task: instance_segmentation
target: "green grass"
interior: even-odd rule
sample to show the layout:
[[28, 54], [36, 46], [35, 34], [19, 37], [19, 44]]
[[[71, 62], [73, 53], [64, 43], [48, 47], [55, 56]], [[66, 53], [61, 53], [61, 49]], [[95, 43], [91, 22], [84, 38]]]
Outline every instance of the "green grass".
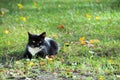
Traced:
[[[46, 76], [55, 78], [56, 75], [60, 79], [64, 79], [87, 80], [116, 80], [120, 79], [120, 58], [119, 60], [120, 54], [120, 17], [119, 6], [120, 1], [115, 0], [109, 1], [111, 0], [54, 0], [28, 0], [1, 0], [0, 7], [1, 8], [0, 13], [0, 55], [1, 59], [0, 68], [0, 79], [6, 79], [10, 78], [15, 79], [27, 77], [30, 78], [34, 78], [38, 79], [40, 75], [45, 77]], [[34, 60], [30, 62], [23, 59], [18, 61], [19, 56], [23, 54], [28, 37], [27, 34], [28, 31], [32, 33], [39, 34], [44, 31], [47, 31], [47, 36], [55, 39], [59, 43], [61, 47], [60, 51], [54, 60], [38, 59]], [[90, 40], [97, 39], [101, 42], [94, 44], [94, 48], [86, 46], [80, 44], [79, 39], [84, 36], [86, 40]], [[17, 5], [18, 3], [20, 3], [24, 6], [20, 10]], [[26, 22], [22, 21], [21, 17], [26, 17]], [[64, 28], [58, 28], [63, 24]], [[36, 2], [37, 6], [34, 5], [34, 2]], [[100, 19], [96, 19], [97, 16]], [[95, 53], [93, 55], [91, 51]], [[2, 16], [2, 11], [4, 13]], [[7, 32], [4, 31], [9, 31]]]

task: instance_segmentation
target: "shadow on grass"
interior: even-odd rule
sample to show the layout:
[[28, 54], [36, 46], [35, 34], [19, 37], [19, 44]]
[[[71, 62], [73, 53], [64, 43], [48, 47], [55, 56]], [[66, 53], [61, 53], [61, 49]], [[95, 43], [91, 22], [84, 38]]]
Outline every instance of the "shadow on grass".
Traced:
[[0, 63], [7, 64], [5, 63], [9, 63], [23, 59], [23, 51], [19, 51], [21, 52], [14, 52], [7, 54], [4, 55], [4, 53], [1, 57], [0, 55]]

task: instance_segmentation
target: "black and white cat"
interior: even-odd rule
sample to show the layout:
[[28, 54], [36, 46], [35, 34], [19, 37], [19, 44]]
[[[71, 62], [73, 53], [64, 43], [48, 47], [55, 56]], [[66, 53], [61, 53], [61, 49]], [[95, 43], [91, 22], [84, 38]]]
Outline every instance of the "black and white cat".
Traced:
[[38, 57], [39, 57], [39, 56], [43, 58], [47, 58], [45, 57], [52, 55], [56, 55], [58, 52], [58, 46], [57, 42], [50, 38], [47, 38], [46, 36], [46, 32], [41, 33], [40, 35], [32, 34], [28, 32], [28, 43], [27, 43], [24, 55], [24, 59], [25, 58], [33, 59], [31, 58], [35, 56]]

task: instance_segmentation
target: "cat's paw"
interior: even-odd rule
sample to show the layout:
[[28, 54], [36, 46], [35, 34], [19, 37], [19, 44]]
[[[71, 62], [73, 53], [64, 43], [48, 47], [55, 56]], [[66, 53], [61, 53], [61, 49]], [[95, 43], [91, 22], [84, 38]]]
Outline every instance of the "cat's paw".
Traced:
[[45, 59], [49, 59], [49, 57], [50, 56], [46, 55]]
[[44, 58], [47, 59], [54, 59], [55, 57], [55, 55], [52, 55], [48, 56], [48, 55]]
[[26, 61], [31, 61], [31, 60], [27, 58]]

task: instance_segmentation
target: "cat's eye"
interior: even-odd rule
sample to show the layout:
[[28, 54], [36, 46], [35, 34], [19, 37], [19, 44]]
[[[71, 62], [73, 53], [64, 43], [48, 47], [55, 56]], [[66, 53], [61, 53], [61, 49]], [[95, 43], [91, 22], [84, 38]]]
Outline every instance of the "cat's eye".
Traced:
[[40, 40], [39, 43], [42, 43]]
[[35, 41], [31, 41], [34, 43], [35, 43]]

